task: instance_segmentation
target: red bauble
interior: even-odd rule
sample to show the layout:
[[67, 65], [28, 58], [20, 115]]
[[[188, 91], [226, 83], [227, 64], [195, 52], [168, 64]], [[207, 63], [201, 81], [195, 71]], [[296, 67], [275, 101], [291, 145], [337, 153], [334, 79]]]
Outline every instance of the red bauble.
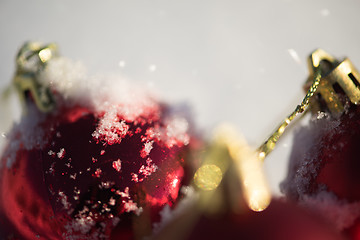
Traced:
[[360, 239], [360, 230], [356, 222], [360, 222], [360, 173], [360, 163], [358, 155], [360, 144], [360, 108], [353, 105], [338, 119], [331, 118], [331, 115], [322, 113], [310, 123], [309, 127], [303, 127], [297, 134], [294, 140], [294, 145], [291, 157], [289, 172], [287, 178], [282, 185], [283, 190], [287, 197], [294, 199], [307, 205], [312, 205], [316, 208], [324, 213], [338, 228], [354, 239]]
[[[149, 217], [148, 222], [158, 221], [160, 209], [166, 205], [172, 206], [177, 200], [180, 188], [184, 181], [184, 169], [190, 138], [187, 132], [188, 122], [183, 118], [172, 115], [169, 107], [149, 98], [143, 106], [129, 103], [123, 104], [119, 103], [109, 104], [107, 108], [96, 109], [90, 105], [69, 104], [59, 98], [56, 112], [46, 114], [39, 112], [36, 107], [30, 106], [28, 113], [10, 133], [9, 141], [1, 161], [0, 186], [0, 211], [1, 231], [7, 238], [32, 239], [105, 239], [113, 238], [131, 239], [135, 238], [132, 221], [144, 211]], [[146, 231], [135, 235], [149, 234]]]

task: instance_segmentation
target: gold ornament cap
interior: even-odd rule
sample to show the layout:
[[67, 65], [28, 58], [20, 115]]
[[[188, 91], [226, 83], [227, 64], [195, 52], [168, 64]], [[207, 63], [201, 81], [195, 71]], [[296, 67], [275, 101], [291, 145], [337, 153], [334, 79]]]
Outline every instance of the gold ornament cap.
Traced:
[[20, 49], [17, 55], [16, 62], [16, 67], [17, 67], [15, 75], [13, 79], [13, 83], [18, 93], [25, 110], [26, 112], [26, 105], [29, 98], [29, 93], [33, 100], [40, 111], [44, 112], [48, 112], [55, 108], [55, 101], [50, 89], [44, 86], [39, 82], [38, 77], [41, 72], [45, 67], [50, 60], [58, 55], [57, 46], [53, 43], [46, 45], [36, 42], [26, 42]]
[[310, 75], [308, 80], [305, 85], [305, 88], [311, 84], [313, 80], [314, 73], [317, 68], [320, 68], [322, 77], [316, 94], [317, 97], [312, 99], [310, 105], [313, 112], [316, 112], [328, 110], [333, 117], [339, 117], [345, 110], [345, 106], [346, 102], [342, 96], [346, 96], [351, 103], [357, 105], [360, 103], [360, 75], [358, 71], [354, 66], [350, 60], [346, 58], [342, 61], [340, 61], [321, 49], [318, 49], [311, 53], [308, 59], [308, 66]]

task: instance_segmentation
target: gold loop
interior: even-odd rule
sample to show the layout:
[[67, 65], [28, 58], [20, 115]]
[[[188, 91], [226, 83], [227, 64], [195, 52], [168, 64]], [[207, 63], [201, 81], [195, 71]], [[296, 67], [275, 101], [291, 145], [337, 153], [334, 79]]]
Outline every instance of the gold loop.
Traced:
[[322, 71], [319, 65], [318, 67], [314, 67], [313, 81], [304, 98], [300, 105], [298, 105], [292, 113], [286, 118], [283, 121], [279, 126], [263, 144], [258, 148], [259, 158], [262, 160], [274, 149], [276, 144], [279, 139], [283, 134], [284, 133], [286, 128], [290, 123], [298, 114], [302, 113], [307, 110], [307, 108], [309, 105], [311, 100], [318, 89], [319, 86], [322, 78]]

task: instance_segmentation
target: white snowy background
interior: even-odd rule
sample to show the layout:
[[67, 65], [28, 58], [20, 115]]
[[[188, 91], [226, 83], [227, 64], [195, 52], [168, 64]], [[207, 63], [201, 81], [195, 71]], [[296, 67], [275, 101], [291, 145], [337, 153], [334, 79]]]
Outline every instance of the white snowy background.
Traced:
[[[259, 146], [262, 142], [286, 115], [291, 112], [303, 97], [302, 85], [307, 77], [307, 55], [317, 48], [322, 48], [339, 58], [347, 56], [360, 68], [360, 1], [354, 0], [258, 0], [250, 1], [228, 0], [184, 0], [180, 1], [164, 0], [108, 0], [104, 1], [86, 0], [34, 0], [30, 1], [10, 0], [0, 0], [0, 91], [4, 91], [10, 83], [15, 69], [14, 57], [19, 47], [27, 40], [36, 40], [46, 42], [55, 42], [59, 45], [61, 54], [75, 60], [81, 61], [88, 67], [90, 74], [116, 74], [145, 85], [155, 90], [166, 100], [172, 103], [184, 102], [191, 106], [194, 119], [199, 129], [208, 136], [215, 126], [225, 121], [235, 124], [253, 147]], [[278, 184], [285, 176], [288, 158], [291, 148], [294, 129], [290, 129], [274, 151], [266, 160], [265, 166], [273, 192], [279, 195]], [[6, 100], [1, 97], [0, 112], [0, 144], [3, 144], [12, 122], [19, 119], [20, 107], [15, 94]]]

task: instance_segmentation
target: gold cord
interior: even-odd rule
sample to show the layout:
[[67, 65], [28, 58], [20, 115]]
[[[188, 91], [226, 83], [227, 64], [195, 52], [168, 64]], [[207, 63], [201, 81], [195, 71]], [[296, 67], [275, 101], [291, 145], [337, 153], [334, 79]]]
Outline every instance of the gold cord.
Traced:
[[300, 105], [297, 105], [296, 109], [286, 118], [283, 121], [279, 126], [264, 143], [260, 146], [258, 150], [259, 158], [262, 160], [274, 149], [276, 144], [279, 139], [283, 134], [285, 130], [285, 129], [290, 123], [298, 114], [302, 113], [306, 110], [309, 105], [310, 99], [313, 97], [317, 90], [321, 80], [322, 76], [320, 67], [316, 67], [314, 74], [313, 82], [302, 102]]

